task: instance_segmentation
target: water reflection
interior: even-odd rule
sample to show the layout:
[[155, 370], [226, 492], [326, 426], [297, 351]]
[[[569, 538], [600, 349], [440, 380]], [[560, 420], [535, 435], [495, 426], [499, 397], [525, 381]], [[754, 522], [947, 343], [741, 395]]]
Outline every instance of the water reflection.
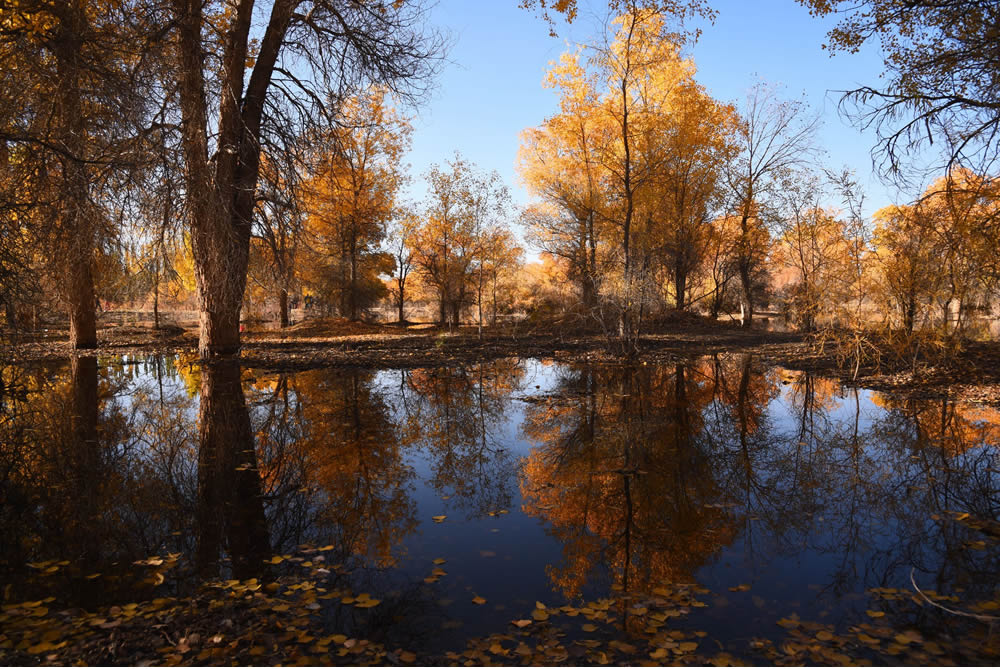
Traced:
[[201, 371], [200, 405], [199, 412], [198, 487], [196, 525], [198, 536], [196, 560], [198, 574], [206, 578], [217, 575], [221, 558], [228, 555], [234, 577], [243, 580], [262, 575], [264, 559], [270, 559], [271, 553], [267, 521], [264, 511], [261, 477], [238, 360], [228, 359], [204, 365]]
[[[947, 400], [901, 399], [854, 389], [808, 374], [767, 368], [748, 355], [718, 355], [687, 364], [626, 366], [547, 363], [512, 359], [445, 368], [402, 370], [321, 369], [289, 374], [241, 369], [237, 360], [199, 366], [184, 358], [116, 359], [75, 358], [63, 366], [4, 367], [0, 372], [0, 549], [0, 571], [8, 598], [35, 596], [53, 587], [66, 602], [118, 601], [212, 578], [273, 578], [269, 557], [294, 552], [299, 545], [328, 546], [328, 586], [364, 587], [387, 602], [361, 622], [353, 611], [330, 611], [328, 624], [394, 628], [426, 644], [442, 643], [439, 625], [460, 619], [459, 635], [503, 627], [517, 609], [538, 600], [575, 600], [612, 591], [647, 592], [664, 583], [703, 583], [721, 594], [705, 614], [721, 638], [773, 633], [774, 620], [791, 612], [852, 622], [864, 614], [867, 587], [908, 587], [911, 568], [922, 586], [973, 601], [994, 597], [1000, 554], [992, 537], [953, 520], [958, 511], [996, 527], [1000, 501], [997, 461], [1000, 414]], [[149, 581], [135, 560], [177, 554], [182, 566], [164, 582]], [[429, 578], [431, 559], [448, 557], [447, 578]], [[487, 607], [468, 603], [500, 577]], [[34, 563], [69, 561], [44, 578]], [[726, 590], [740, 583], [753, 583], [752, 600]]]

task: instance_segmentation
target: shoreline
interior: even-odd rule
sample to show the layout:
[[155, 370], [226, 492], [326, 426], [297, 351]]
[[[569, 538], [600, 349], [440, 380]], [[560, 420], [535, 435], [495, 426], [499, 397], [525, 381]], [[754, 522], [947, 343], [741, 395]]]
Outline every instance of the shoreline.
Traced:
[[[456, 334], [432, 328], [405, 331], [395, 326], [355, 324], [330, 328], [308, 321], [286, 330], [258, 330], [244, 333], [240, 362], [245, 367], [264, 371], [289, 372], [326, 367], [413, 368], [463, 364], [508, 357], [550, 358], [556, 361], [607, 364], [645, 363], [676, 364], [716, 354], [752, 354], [759, 363], [835, 378], [844, 385], [892, 393], [912, 399], [948, 399], [1000, 406], [1000, 344], [992, 342], [969, 342], [964, 350], [946, 364], [924, 365], [914, 370], [861, 367], [855, 379], [852, 370], [840, 367], [831, 345], [821, 351], [806, 333], [745, 330], [726, 325], [688, 324], [662, 327], [641, 337], [641, 350], [629, 358], [609, 351], [606, 337], [596, 332], [559, 333], [553, 329], [517, 332], [486, 332], [481, 340], [475, 328], [464, 328]], [[0, 356], [14, 364], [59, 362], [77, 356], [142, 356], [166, 354], [197, 355], [197, 334], [177, 328], [159, 334], [147, 327], [105, 327], [99, 331], [99, 348], [74, 353], [59, 330], [51, 330], [46, 337], [21, 336], [20, 341], [2, 343]]]

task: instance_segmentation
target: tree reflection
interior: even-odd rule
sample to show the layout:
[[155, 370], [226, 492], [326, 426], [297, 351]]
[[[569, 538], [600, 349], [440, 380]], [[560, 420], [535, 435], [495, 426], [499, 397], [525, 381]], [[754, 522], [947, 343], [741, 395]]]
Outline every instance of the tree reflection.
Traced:
[[400, 371], [400, 406], [402, 410], [402, 441], [407, 446], [425, 449], [432, 472], [430, 483], [440, 494], [454, 498], [453, 504], [466, 509], [471, 515], [478, 516], [510, 507], [517, 464], [503, 431], [513, 392], [519, 388], [524, 371], [520, 360], [502, 359], [468, 366]]
[[568, 597], [578, 596], [597, 566], [607, 569], [614, 584], [626, 590], [651, 588], [665, 581], [687, 582], [710, 555], [733, 539], [734, 523], [724, 509], [722, 493], [713, 476], [712, 462], [701, 438], [703, 410], [712, 397], [711, 384], [681, 364], [672, 368], [624, 367], [570, 369], [563, 377], [558, 400], [530, 408], [524, 427], [525, 434], [538, 444], [525, 463], [521, 487], [527, 513], [547, 520], [549, 531], [563, 546], [564, 563], [547, 568], [554, 587]]
[[406, 537], [416, 529], [415, 505], [410, 495], [414, 473], [405, 460], [387, 405], [375, 382], [375, 372], [360, 370], [311, 370], [290, 378], [284, 375], [259, 381], [255, 390], [255, 402], [264, 409], [258, 420], [258, 447], [262, 454], [264, 478], [272, 504], [272, 522], [279, 530], [276, 535], [282, 544], [312, 541], [334, 545], [343, 561], [354, 555], [366, 557], [379, 566], [393, 565]]
[[235, 578], [246, 579], [260, 574], [264, 560], [271, 555], [267, 524], [264, 512], [260, 477], [248, 410], [242, 386], [241, 371], [238, 359], [224, 359], [203, 364], [201, 372], [199, 423], [198, 487], [197, 526], [198, 530], [197, 569], [204, 576], [217, 574], [221, 556], [228, 553]]

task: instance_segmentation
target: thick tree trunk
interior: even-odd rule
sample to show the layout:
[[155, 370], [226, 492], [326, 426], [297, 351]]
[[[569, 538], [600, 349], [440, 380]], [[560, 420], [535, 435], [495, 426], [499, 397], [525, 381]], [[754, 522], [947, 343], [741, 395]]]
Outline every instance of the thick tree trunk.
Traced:
[[208, 153], [209, 120], [204, 72], [202, 33], [205, 17], [201, 0], [174, 0], [179, 52], [178, 84], [182, 119], [182, 143], [185, 156], [187, 193], [200, 315], [199, 350], [202, 359], [238, 353], [240, 346], [239, 318], [247, 276], [251, 225], [260, 164], [260, 131], [266, 92], [296, 3], [284, 0], [274, 2], [249, 78], [245, 78], [254, 5], [250, 0], [235, 3], [233, 15], [222, 38], [223, 50], [220, 107], [216, 128], [218, 151], [210, 160]]
[[[97, 347], [96, 328], [96, 302], [91, 257], [89, 253], [83, 258], [78, 258], [70, 264], [68, 295], [70, 311], [70, 348], [75, 349], [92, 349]], [[81, 255], [86, 251], [79, 249]]]
[[81, 41], [87, 21], [84, 5], [78, 0], [67, 3], [61, 18], [61, 34], [54, 51], [59, 75], [58, 116], [66, 134], [59, 140], [68, 152], [63, 157], [58, 222], [61, 279], [59, 283], [65, 287], [65, 296], [69, 311], [70, 329], [70, 346], [74, 349], [90, 349], [96, 347], [96, 312], [93, 267], [94, 241], [93, 215], [88, 206], [88, 174], [85, 166], [86, 116], [82, 111], [81, 68]]

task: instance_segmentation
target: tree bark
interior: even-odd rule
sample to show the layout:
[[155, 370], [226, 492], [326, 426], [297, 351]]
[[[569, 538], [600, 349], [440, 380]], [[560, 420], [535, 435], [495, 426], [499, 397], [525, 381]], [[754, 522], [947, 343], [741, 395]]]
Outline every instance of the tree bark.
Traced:
[[289, 324], [288, 293], [287, 288], [282, 287], [279, 292], [279, 324], [281, 328], [287, 328]]
[[62, 163], [61, 187], [57, 228], [60, 239], [62, 282], [69, 311], [70, 329], [69, 337], [71, 349], [91, 349], [97, 347], [96, 328], [96, 312], [93, 267], [94, 241], [93, 214], [88, 205], [88, 175], [84, 160], [87, 118], [82, 109], [81, 61], [82, 37], [86, 32], [86, 12], [80, 0], [74, 0], [66, 4], [60, 17], [61, 33], [54, 50], [57, 63], [59, 84], [58, 101], [58, 117], [64, 133], [59, 142], [67, 149]]
[[199, 0], [174, 0], [179, 44], [179, 89], [191, 232], [200, 315], [199, 352], [202, 359], [238, 353], [240, 346], [239, 319], [247, 275], [251, 226], [260, 165], [259, 140], [265, 96], [295, 2], [275, 0], [248, 83], [244, 86], [253, 4], [252, 0], [238, 0], [228, 30], [223, 34], [222, 85], [218, 123], [218, 152], [210, 160], [208, 154], [208, 116], [202, 54], [203, 3]]
[[675, 307], [678, 310], [683, 310], [685, 307], [685, 300], [687, 273], [679, 261], [675, 267], [675, 294], [676, 292]]

